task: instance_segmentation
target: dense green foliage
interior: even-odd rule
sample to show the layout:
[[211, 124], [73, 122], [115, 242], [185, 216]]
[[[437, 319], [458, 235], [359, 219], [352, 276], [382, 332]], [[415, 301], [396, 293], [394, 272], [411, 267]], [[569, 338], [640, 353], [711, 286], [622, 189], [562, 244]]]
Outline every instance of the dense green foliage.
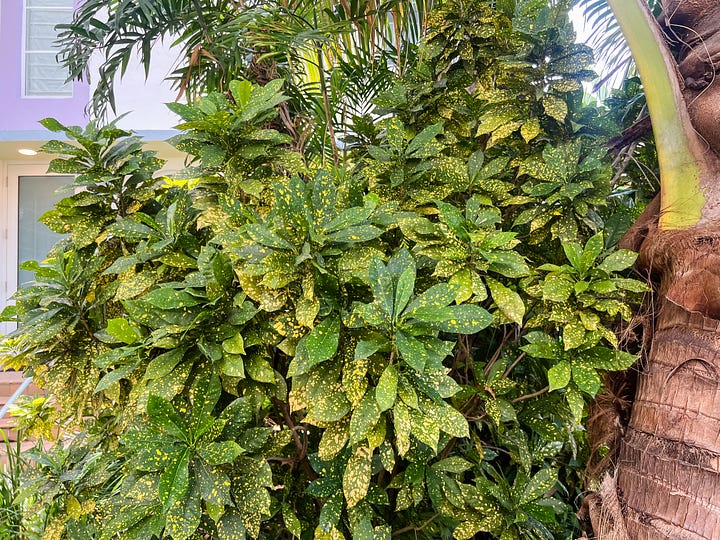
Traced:
[[337, 167], [317, 154], [293, 152], [290, 136], [272, 128], [278, 106], [285, 100], [280, 79], [259, 87], [247, 81], [232, 81], [228, 93], [211, 93], [191, 105], [171, 105], [183, 120], [173, 144], [196, 158], [183, 180], [153, 178], [162, 165], [135, 137], [113, 126], [78, 129], [45, 119], [44, 125], [74, 142], [49, 142], [44, 150], [57, 154], [50, 171], [76, 175], [78, 190], [42, 218], [52, 230], [69, 233], [44, 264], [31, 264], [37, 280], [17, 293], [15, 309], [6, 311], [22, 325], [4, 341], [2, 363], [26, 368], [54, 396], [57, 419], [77, 436], [38, 458], [37, 474], [27, 484], [41, 507], [54, 509], [45, 538], [316, 538], [320, 539], [459, 538], [575, 538], [586, 448], [583, 424], [586, 402], [601, 389], [603, 371], [628, 368], [635, 357], [618, 350], [614, 327], [632, 316], [629, 305], [647, 287], [623, 275], [636, 255], [613, 247], [602, 234], [613, 173], [602, 147], [606, 119], [594, 108], [583, 108], [581, 82], [591, 77], [589, 48], [574, 43], [564, 3], [475, 1], [442, 3], [430, 15], [415, 65], [376, 100], [375, 116], [356, 117]]

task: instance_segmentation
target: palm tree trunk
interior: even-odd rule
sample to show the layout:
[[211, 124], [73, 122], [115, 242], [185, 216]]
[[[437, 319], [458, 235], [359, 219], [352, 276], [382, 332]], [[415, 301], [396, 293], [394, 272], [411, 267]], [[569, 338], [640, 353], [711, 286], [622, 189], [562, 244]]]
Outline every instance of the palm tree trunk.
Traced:
[[[660, 156], [662, 192], [654, 220], [646, 216], [631, 229], [623, 246], [639, 250], [638, 267], [657, 284], [653, 300], [651, 345], [640, 374], [630, 420], [621, 443], [616, 475], [617, 495], [624, 520], [623, 532], [631, 540], [682, 539], [691, 540], [720, 539], [720, 184], [720, 79], [714, 77], [720, 45], [720, 10], [717, 0], [663, 0], [663, 21], [675, 42], [677, 64], [667, 48], [661, 33], [653, 27], [654, 38], [659, 44], [665, 66], [651, 64], [645, 70], [639, 65], [649, 103], [660, 103], [649, 82], [661, 69], [669, 74], [676, 113], [674, 126], [663, 130], [663, 115], [668, 114], [668, 104], [650, 111]], [[628, 0], [610, 0], [617, 14], [628, 8]], [[672, 153], [674, 136], [688, 148]], [[642, 46], [632, 50], [635, 57], [643, 56]], [[606, 531], [596, 531], [601, 539], [609, 538]], [[634, 31], [631, 26], [623, 29], [627, 35]], [[627, 36], [632, 49], [633, 36]]]
[[642, 246], [642, 263], [662, 272], [658, 291], [651, 351], [640, 376], [630, 422], [622, 442], [617, 475], [617, 484], [623, 505], [628, 536], [632, 539], [649, 539], [672, 538], [694, 540], [720, 538], [720, 306], [720, 279], [712, 270], [720, 267], [719, 237], [717, 231], [692, 229], [668, 232], [655, 230]]

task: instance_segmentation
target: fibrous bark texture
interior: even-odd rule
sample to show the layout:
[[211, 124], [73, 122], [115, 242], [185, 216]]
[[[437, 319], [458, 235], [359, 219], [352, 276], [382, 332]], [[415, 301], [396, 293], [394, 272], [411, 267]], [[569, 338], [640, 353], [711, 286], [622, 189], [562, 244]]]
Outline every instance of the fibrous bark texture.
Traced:
[[720, 539], [720, 231], [707, 230], [661, 231], [651, 227], [641, 247], [640, 264], [660, 276], [651, 351], [639, 377], [631, 418], [623, 439], [618, 462], [617, 485], [625, 516], [625, 525], [629, 539], [652, 540], [668, 538], [693, 540]]

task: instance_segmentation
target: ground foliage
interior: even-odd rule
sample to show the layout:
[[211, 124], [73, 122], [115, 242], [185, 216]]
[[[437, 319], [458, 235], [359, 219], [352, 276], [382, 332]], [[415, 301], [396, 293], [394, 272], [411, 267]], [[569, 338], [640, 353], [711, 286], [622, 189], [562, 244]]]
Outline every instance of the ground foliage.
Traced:
[[183, 120], [173, 144], [197, 158], [183, 180], [154, 178], [162, 163], [132, 135], [113, 126], [80, 129], [45, 120], [45, 127], [65, 134], [71, 142], [50, 141], [44, 150], [58, 154], [49, 170], [76, 176], [78, 190], [42, 218], [51, 229], [68, 234], [44, 264], [29, 264], [37, 279], [16, 295], [16, 308], [5, 311], [22, 325], [4, 340], [3, 364], [27, 369], [56, 401], [58, 419], [77, 435], [48, 453], [37, 452], [37, 473], [24, 486], [41, 507], [55, 509], [44, 538], [200, 539], [283, 538], [575, 538], [586, 448], [583, 421], [586, 402], [600, 390], [604, 371], [627, 368], [636, 358], [617, 349], [616, 326], [631, 318], [630, 305], [647, 287], [623, 274], [636, 259], [632, 252], [611, 249], [602, 232], [613, 173], [602, 145], [606, 120], [595, 108], [582, 107], [581, 82], [590, 77], [591, 51], [574, 42], [563, 2], [444, 2], [431, 13], [416, 65], [377, 100], [376, 117], [355, 117], [352, 138], [343, 142], [346, 158], [337, 167], [288, 149], [288, 136], [268, 127], [284, 98], [280, 79], [262, 86], [235, 80], [226, 94], [213, 93], [190, 105], [171, 105]]

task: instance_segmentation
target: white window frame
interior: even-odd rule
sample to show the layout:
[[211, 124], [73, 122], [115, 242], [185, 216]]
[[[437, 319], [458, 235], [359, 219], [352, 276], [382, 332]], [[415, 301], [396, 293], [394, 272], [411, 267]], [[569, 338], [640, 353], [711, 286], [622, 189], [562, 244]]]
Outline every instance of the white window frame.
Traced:
[[[0, 265], [0, 312], [5, 306], [13, 304], [11, 297], [17, 291], [18, 275], [19, 199], [19, 178], [29, 176], [72, 176], [67, 174], [59, 174], [46, 172], [50, 162], [36, 163], [8, 162], [6, 166], [5, 175], [5, 181], [0, 186], [0, 200], [3, 204], [3, 211], [0, 215], [0, 230], [2, 234], [0, 238], [0, 256], [2, 261]], [[12, 323], [0, 323], [0, 335], [8, 333], [15, 329], [16, 325]]]
[[59, 52], [57, 49], [32, 51], [27, 51], [27, 42], [28, 14], [29, 10], [33, 10], [40, 9], [50, 11], [68, 11], [69, 8], [72, 11], [75, 7], [49, 6], [28, 6], [27, 0], [23, 0], [22, 25], [22, 43], [21, 66], [21, 95], [23, 99], [71, 99], [74, 95], [74, 84], [70, 82], [70, 89], [69, 93], [57, 94], [33, 95], [27, 93], [27, 57], [28, 53], [51, 53], [56, 54]]

